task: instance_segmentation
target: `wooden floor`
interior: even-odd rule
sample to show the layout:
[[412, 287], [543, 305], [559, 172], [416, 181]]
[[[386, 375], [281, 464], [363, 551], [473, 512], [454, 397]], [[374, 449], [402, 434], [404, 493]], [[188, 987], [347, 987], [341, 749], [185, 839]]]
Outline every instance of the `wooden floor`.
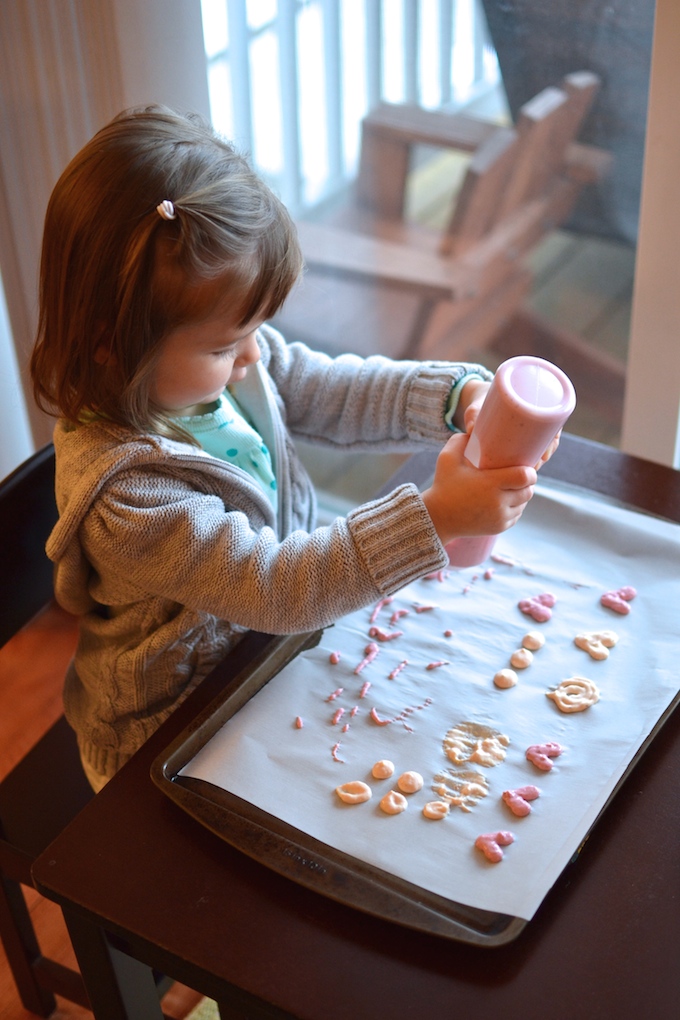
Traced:
[[[55, 607], [38, 616], [32, 623], [0, 650], [0, 776], [4, 776], [60, 715], [62, 710], [61, 691], [63, 676], [75, 643], [75, 627], [73, 619]], [[76, 966], [59, 907], [40, 898], [33, 890], [27, 890], [32, 914], [43, 952], [48, 956], [67, 966]], [[35, 1016], [22, 1007], [12, 979], [4, 952], [0, 945], [0, 1020], [31, 1020]], [[175, 984], [163, 1000], [164, 1011], [170, 1016], [183, 1020], [201, 998], [196, 992]], [[59, 999], [59, 1009], [52, 1014], [53, 1020], [92, 1020], [92, 1012]]]

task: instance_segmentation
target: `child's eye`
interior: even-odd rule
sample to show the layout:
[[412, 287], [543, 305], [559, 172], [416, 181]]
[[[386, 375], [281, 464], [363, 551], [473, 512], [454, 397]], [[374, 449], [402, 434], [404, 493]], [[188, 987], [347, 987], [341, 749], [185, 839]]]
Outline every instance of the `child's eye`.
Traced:
[[235, 357], [236, 353], [236, 349], [234, 345], [226, 348], [212, 352], [213, 356], [218, 358]]

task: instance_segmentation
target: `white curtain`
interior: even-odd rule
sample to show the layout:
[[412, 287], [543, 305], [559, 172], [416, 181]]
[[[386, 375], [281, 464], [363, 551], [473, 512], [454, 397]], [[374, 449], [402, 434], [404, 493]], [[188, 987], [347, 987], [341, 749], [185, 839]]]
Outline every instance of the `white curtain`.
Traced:
[[[25, 374], [37, 322], [37, 279], [44, 213], [51, 189], [66, 163], [100, 126], [125, 107], [151, 102], [160, 102], [210, 115], [199, 0], [1, 0], [0, 11], [0, 268], [18, 368], [35, 447], [50, 440], [53, 421], [35, 410]], [[25, 445], [10, 438], [8, 427], [14, 411], [0, 396], [0, 431], [3, 437], [3, 468], [19, 463], [25, 456]], [[0, 373], [9, 377], [11, 370], [8, 342], [0, 343]]]
[[18, 464], [29, 456], [33, 450], [32, 436], [16, 359], [1, 279], [0, 280], [0, 427], [2, 431], [2, 443], [0, 443], [0, 480], [9, 474]]

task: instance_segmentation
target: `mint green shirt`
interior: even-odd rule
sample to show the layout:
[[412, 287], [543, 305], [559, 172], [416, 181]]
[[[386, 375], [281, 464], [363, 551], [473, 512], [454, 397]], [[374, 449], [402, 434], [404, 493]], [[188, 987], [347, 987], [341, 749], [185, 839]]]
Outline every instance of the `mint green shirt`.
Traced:
[[273, 470], [270, 452], [261, 437], [246, 418], [239, 404], [229, 391], [225, 390], [214, 410], [205, 414], [178, 418], [178, 423], [194, 437], [204, 451], [245, 471], [259, 483], [269, 498], [274, 508], [277, 508], [277, 485]]

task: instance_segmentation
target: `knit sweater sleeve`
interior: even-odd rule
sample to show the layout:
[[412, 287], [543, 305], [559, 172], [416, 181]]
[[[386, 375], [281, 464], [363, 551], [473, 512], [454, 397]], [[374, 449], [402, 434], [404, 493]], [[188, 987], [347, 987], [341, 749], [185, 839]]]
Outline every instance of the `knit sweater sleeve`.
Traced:
[[285, 409], [287, 425], [293, 433], [310, 441], [365, 450], [415, 449], [424, 445], [440, 446], [451, 436], [445, 415], [452, 388], [468, 376], [491, 380], [493, 374], [478, 364], [429, 361], [395, 361], [379, 356], [363, 358], [348, 353], [333, 358], [297, 343], [287, 344], [275, 330], [265, 326], [261, 333], [263, 362], [276, 386]]
[[270, 527], [255, 527], [245, 512], [227, 508], [219, 496], [199, 492], [176, 478], [148, 474], [141, 488], [138, 478], [117, 477], [86, 516], [80, 538], [92, 569], [90, 596], [103, 605], [124, 605], [156, 597], [242, 625], [271, 633], [289, 633], [320, 628], [446, 563], [447, 558], [416, 487], [403, 485], [387, 496], [360, 506], [346, 517], [311, 532], [295, 531], [280, 542]]

